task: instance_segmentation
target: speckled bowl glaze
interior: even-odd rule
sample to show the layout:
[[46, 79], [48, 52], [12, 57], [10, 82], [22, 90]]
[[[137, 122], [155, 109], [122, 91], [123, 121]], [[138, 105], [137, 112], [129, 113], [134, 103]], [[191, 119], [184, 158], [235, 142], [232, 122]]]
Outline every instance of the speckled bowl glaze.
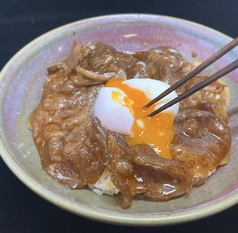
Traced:
[[[238, 70], [223, 78], [230, 88], [231, 96], [229, 111], [229, 118], [232, 135], [231, 163], [218, 169], [203, 186], [193, 189], [188, 197], [183, 197], [165, 202], [151, 202], [140, 200], [134, 200], [131, 207], [125, 210], [120, 207], [117, 197], [105, 196], [99, 196], [87, 189], [79, 190], [70, 190], [60, 185], [53, 180], [42, 170], [37, 150], [32, 139], [32, 132], [26, 128], [27, 118], [40, 101], [43, 86], [47, 73], [46, 68], [60, 61], [68, 56], [73, 40], [80, 39], [84, 45], [89, 41], [95, 42], [100, 41], [110, 44], [120, 51], [133, 51], [152, 48], [161, 45], [169, 45], [178, 49], [188, 61], [199, 59], [204, 60], [230, 41], [232, 38], [204, 26], [180, 19], [165, 16], [153, 15], [131, 14], [127, 15], [111, 15], [83, 20], [66, 25], [49, 32], [34, 40], [17, 53], [8, 63], [1, 72], [0, 79], [0, 154], [7, 165], [19, 179], [37, 194], [54, 204], [66, 210], [87, 218], [108, 223], [135, 226], [153, 226], [166, 225], [186, 222], [212, 215], [238, 203], [238, 143], [238, 106], [237, 102], [238, 96]], [[224, 66], [238, 57], [238, 49], [235, 49], [208, 69], [208, 74]]]

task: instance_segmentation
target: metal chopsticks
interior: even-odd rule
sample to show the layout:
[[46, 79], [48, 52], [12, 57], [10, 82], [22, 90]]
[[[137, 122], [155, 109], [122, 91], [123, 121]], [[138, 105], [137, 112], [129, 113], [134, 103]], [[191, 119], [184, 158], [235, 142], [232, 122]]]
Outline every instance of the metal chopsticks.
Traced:
[[[149, 107], [160, 100], [167, 95], [199, 73], [210, 65], [217, 60], [227, 53], [232, 49], [238, 45], [238, 36], [237, 38], [233, 40], [224, 47], [209, 58], [196, 68], [189, 73], [184, 77], [170, 87], [155, 98], [143, 107], [145, 108]], [[180, 95], [176, 98], [170, 101], [154, 111], [149, 114], [148, 117], [151, 117], [155, 115], [173, 105], [177, 103], [185, 98], [201, 89], [216, 80], [227, 74], [238, 67], [238, 60], [236, 60], [230, 64], [206, 79], [186, 92]]]

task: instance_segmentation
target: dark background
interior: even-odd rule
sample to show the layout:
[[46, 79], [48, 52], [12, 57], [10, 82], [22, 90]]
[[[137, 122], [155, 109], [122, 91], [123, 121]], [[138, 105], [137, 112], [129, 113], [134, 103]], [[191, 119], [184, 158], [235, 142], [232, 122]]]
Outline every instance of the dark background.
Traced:
[[[238, 34], [238, 0], [194, 0], [143, 0], [139, 1], [133, 0], [100, 0], [40, 0], [0, 0], [0, 70], [15, 53], [29, 42], [45, 32], [71, 22], [91, 17], [110, 14], [127, 13], [142, 13], [166, 15], [181, 18], [205, 25], [221, 32], [231, 37], [236, 37]], [[200, 233], [212, 232], [217, 233], [238, 233], [238, 205], [232, 207], [227, 210], [213, 216], [207, 218], [184, 224], [165, 227], [144, 228], [117, 226], [97, 222], [82, 218], [67, 212], [49, 203], [31, 191], [15, 177], [0, 158], [0, 233], [8, 232], [12, 233], [65, 232], [93, 232], [97, 231], [106, 232], [159, 232]]]

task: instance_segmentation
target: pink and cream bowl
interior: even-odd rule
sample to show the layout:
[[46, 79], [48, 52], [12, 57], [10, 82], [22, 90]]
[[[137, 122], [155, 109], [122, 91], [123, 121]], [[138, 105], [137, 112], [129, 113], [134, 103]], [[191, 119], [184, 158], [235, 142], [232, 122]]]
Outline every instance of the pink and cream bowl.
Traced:
[[[143, 200], [134, 200], [131, 207], [125, 210], [118, 204], [118, 198], [106, 195], [100, 196], [87, 189], [77, 190], [70, 190], [59, 184], [47, 175], [41, 166], [40, 159], [32, 138], [32, 132], [27, 129], [26, 123], [30, 114], [40, 101], [43, 85], [46, 79], [48, 67], [57, 63], [67, 57], [74, 40], [78, 39], [84, 44], [90, 41], [94, 43], [101, 41], [114, 46], [118, 51], [133, 52], [139, 50], [152, 48], [161, 45], [174, 46], [189, 62], [195, 58], [203, 61], [233, 39], [219, 32], [204, 26], [181, 19], [158, 15], [126, 14], [124, 15], [110, 15], [81, 20], [55, 29], [35, 39], [19, 51], [6, 65], [0, 73], [0, 153], [3, 160], [13, 173], [28, 187], [38, 195], [50, 202], [68, 211], [83, 217], [98, 221], [120, 225], [135, 226], [160, 226], [187, 222], [206, 217], [222, 211], [238, 203], [238, 84], [238, 69], [223, 78], [229, 87], [231, 98], [228, 112], [229, 116], [229, 123], [232, 135], [231, 161], [225, 166], [220, 167], [214, 175], [210, 176], [206, 183], [199, 187], [193, 188], [189, 196], [163, 202], [151, 202]], [[230, 63], [238, 57], [238, 49], [236, 48], [230, 52], [205, 71], [210, 74]]]

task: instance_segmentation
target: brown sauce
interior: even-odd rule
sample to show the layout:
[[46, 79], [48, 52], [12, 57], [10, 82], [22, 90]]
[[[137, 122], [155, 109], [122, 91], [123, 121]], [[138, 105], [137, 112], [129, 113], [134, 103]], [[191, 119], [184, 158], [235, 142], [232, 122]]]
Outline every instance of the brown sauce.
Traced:
[[[122, 208], [130, 207], [133, 197], [163, 201], [189, 193], [192, 186], [203, 184], [213, 170], [217, 168], [230, 150], [231, 141], [230, 130], [227, 124], [227, 111], [226, 100], [222, 95], [225, 85], [217, 81], [181, 102], [179, 113], [175, 121], [176, 134], [171, 145], [174, 160], [169, 160], [158, 156], [149, 145], [140, 145], [131, 147], [127, 145], [123, 136], [117, 133], [109, 131], [103, 128], [99, 121], [94, 115], [94, 103], [100, 89], [109, 78], [118, 77], [129, 79], [136, 77], [157, 79], [166, 82], [171, 85], [193, 69], [194, 65], [186, 61], [178, 51], [171, 47], [163, 46], [147, 51], [140, 51], [134, 54], [127, 54], [119, 52], [109, 45], [98, 43], [94, 45], [90, 44], [83, 46], [79, 41], [75, 41], [69, 58], [54, 66], [48, 68], [49, 75], [44, 86], [41, 102], [30, 117], [28, 127], [33, 130], [34, 142], [38, 149], [43, 169], [56, 181], [72, 189], [79, 189], [95, 182], [99, 179], [106, 167], [114, 184], [120, 191]], [[184, 85], [177, 90], [179, 95], [205, 77], [198, 75], [194, 80]]]

